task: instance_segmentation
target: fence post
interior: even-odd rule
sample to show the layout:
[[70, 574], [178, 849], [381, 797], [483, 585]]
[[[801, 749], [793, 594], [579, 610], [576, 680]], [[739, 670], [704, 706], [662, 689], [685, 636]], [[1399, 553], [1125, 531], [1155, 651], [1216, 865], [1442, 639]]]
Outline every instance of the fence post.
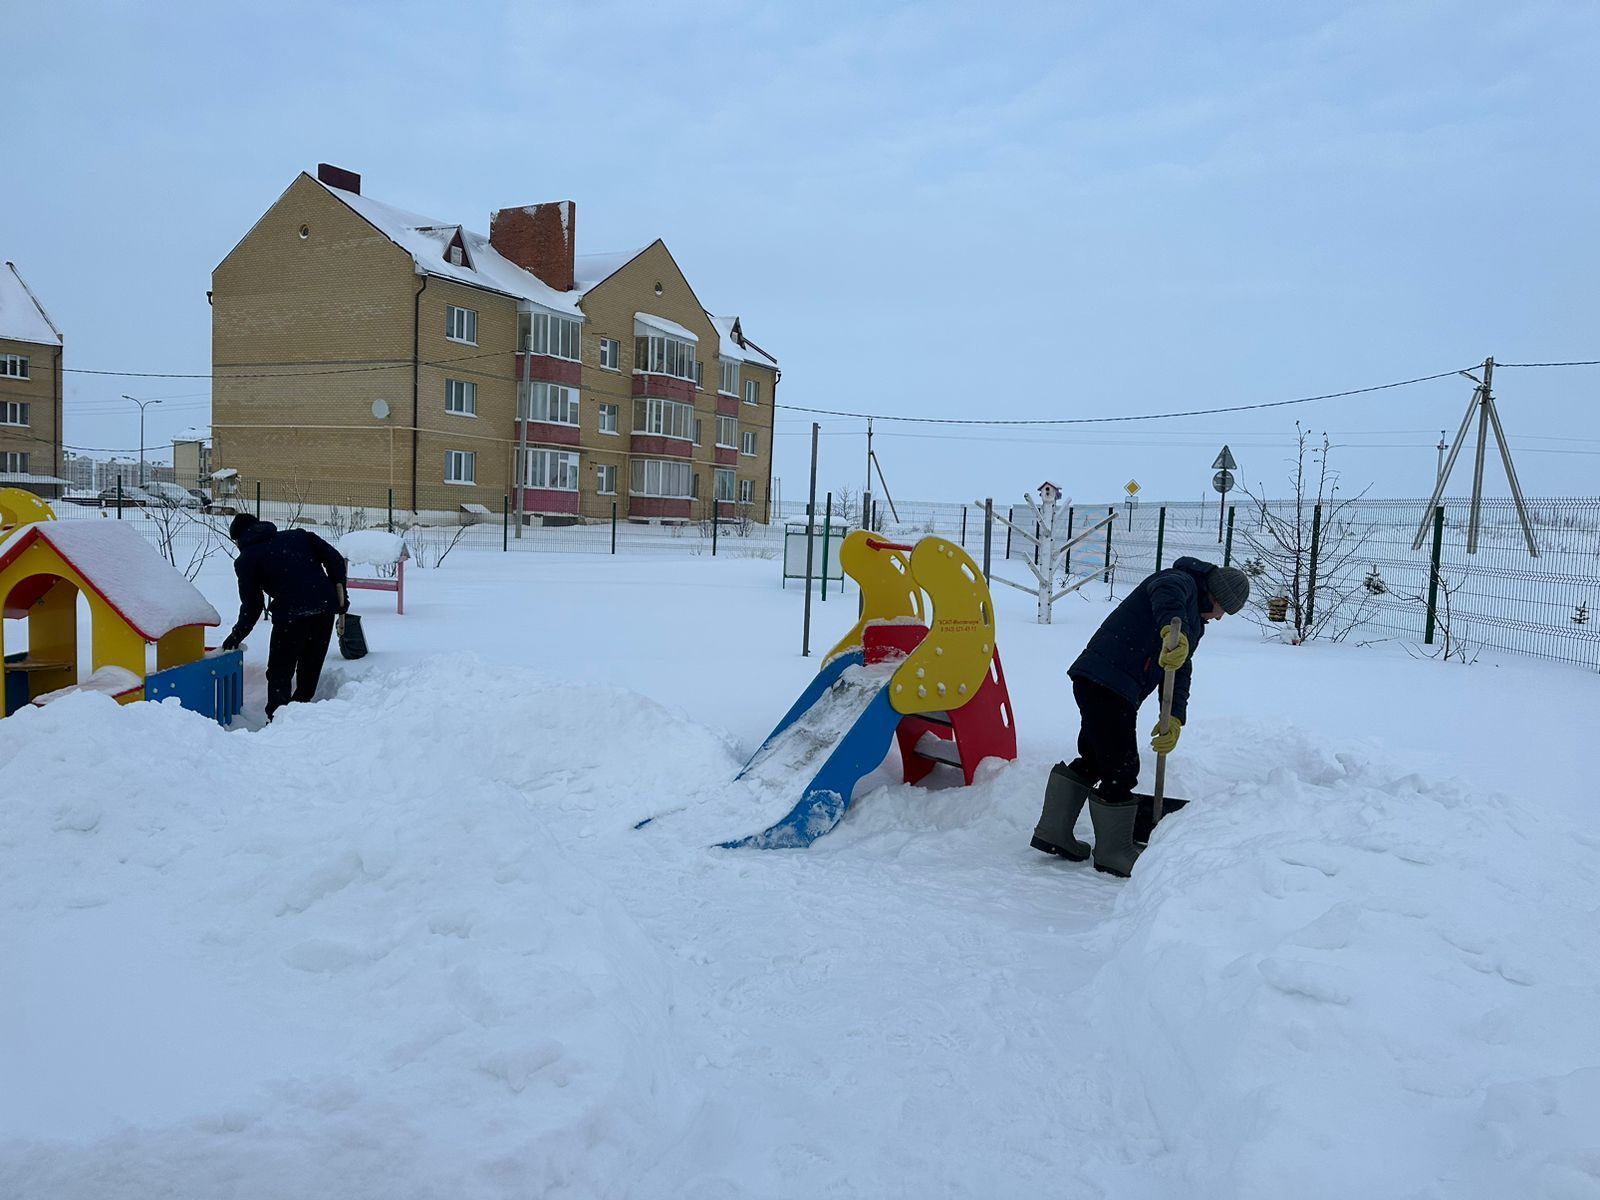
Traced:
[[1158, 532], [1156, 550], [1155, 570], [1159, 572], [1162, 568], [1162, 564], [1164, 545], [1164, 535], [1166, 519], [1166, 506], [1162, 505], [1159, 510], [1158, 517]]
[[826, 501], [822, 548], [822, 565], [821, 600], [825, 601], [827, 596], [828, 570], [828, 554], [831, 529], [831, 506], [832, 494], [830, 490], [826, 495]]
[[618, 511], [618, 502], [613, 501], [611, 508], [611, 554], [616, 555]]
[[388, 532], [392, 533], [394, 524], [393, 517], [393, 502], [394, 496], [393, 487], [388, 488], [388, 505], [387, 528]]
[[256, 484], [256, 516], [260, 520], [261, 512], [261, 482], [258, 480]]
[[1011, 556], [1012, 534], [1012, 527], [1011, 523], [1014, 519], [1015, 514], [1014, 505], [1008, 508], [1008, 522], [1006, 532], [1006, 539], [1005, 558], [1008, 562]]
[[1314, 508], [1314, 512], [1310, 562], [1308, 573], [1305, 621], [1305, 631], [1309, 635], [1313, 625], [1317, 565], [1319, 552], [1322, 515], [1322, 506], [1319, 502]]
[[1233, 536], [1236, 506], [1230, 505], [1228, 509], [1227, 524], [1227, 531], [1223, 566], [1231, 566], [1231, 551]]
[[1444, 507], [1440, 504], [1435, 510], [1429, 587], [1426, 613], [1425, 644], [1433, 645], [1436, 626], [1436, 613], [1437, 591], [1439, 583], [1443, 527], [1444, 523]]
[[1111, 582], [1112, 564], [1112, 532], [1114, 528], [1115, 505], [1108, 507], [1108, 514], [1112, 519], [1106, 523], [1106, 533], [1105, 566], [1103, 581], [1108, 584]]
[[[1069, 505], [1068, 516], [1067, 540], [1070, 544], [1072, 538], [1074, 526], [1075, 509]], [[1065, 552], [1063, 568], [1065, 574], [1069, 579], [1071, 575], [1070, 565], [1071, 553], [1070, 546]], [[1036, 523], [1036, 536], [1039, 528]], [[1038, 559], [1036, 551], [1035, 562], [1037, 563]]]
[[717, 552], [720, 501], [714, 497], [712, 501], [712, 546], [711, 553], [714, 558]]
[[961, 512], [960, 545], [964, 548], [967, 529], [967, 510], [965, 505], [963, 505]]
[[987, 498], [985, 502], [985, 519], [983, 553], [983, 572], [986, 583], [989, 581], [991, 573], [991, 561], [993, 506], [992, 498]]
[[123, 503], [122, 476], [119, 474], [116, 478], [116, 503], [117, 519], [121, 520], [123, 515], [122, 513]]
[[503, 495], [503, 543], [502, 548], [504, 553], [508, 551], [509, 533], [509, 494]]

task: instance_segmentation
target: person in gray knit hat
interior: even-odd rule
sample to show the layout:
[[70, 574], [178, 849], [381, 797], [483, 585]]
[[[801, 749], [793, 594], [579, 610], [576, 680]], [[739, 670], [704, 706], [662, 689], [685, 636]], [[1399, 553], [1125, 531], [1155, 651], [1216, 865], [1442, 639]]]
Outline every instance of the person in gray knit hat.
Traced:
[[[1207, 623], [1241, 611], [1249, 597], [1250, 581], [1244, 571], [1182, 556], [1169, 568], [1146, 577], [1108, 616], [1068, 671], [1081, 718], [1077, 757], [1070, 763], [1057, 763], [1048, 780], [1043, 811], [1032, 839], [1033, 848], [1078, 862], [1090, 857], [1092, 847], [1074, 837], [1074, 826], [1087, 801], [1095, 838], [1092, 854], [1096, 869], [1127, 877], [1139, 852], [1132, 839], [1137, 803], [1132, 794], [1140, 766], [1136, 727], [1139, 704], [1159, 689], [1167, 669], [1175, 671], [1171, 721], [1165, 734], [1152, 730], [1152, 749], [1164, 754], [1174, 749], [1187, 714], [1193, 656]], [[1164, 651], [1161, 633], [1175, 617], [1182, 623], [1178, 646]]]

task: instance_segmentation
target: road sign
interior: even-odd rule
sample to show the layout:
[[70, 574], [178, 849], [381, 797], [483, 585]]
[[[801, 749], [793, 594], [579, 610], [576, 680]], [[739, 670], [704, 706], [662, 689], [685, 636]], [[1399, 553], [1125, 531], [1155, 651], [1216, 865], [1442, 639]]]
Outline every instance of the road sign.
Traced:
[[1125, 485], [1125, 490], [1129, 496], [1135, 495], [1140, 489], [1139, 483], [1135, 480], [1130, 480]]
[[1213, 469], [1220, 469], [1226, 471], [1237, 470], [1237, 464], [1228, 446], [1224, 445], [1212, 465]]
[[1224, 495], [1234, 487], [1234, 478], [1230, 470], [1218, 470], [1213, 478], [1213, 489]]

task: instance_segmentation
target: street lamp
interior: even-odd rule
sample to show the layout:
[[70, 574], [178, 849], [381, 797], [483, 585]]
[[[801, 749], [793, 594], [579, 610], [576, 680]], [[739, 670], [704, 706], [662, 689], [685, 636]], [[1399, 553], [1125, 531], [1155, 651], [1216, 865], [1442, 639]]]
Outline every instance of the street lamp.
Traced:
[[144, 452], [145, 447], [144, 426], [145, 409], [148, 405], [163, 402], [159, 399], [140, 400], [125, 394], [121, 397], [139, 405], [140, 415], [139, 452], [139, 464], [138, 485], [142, 487], [145, 481], [144, 477], [145, 473]]

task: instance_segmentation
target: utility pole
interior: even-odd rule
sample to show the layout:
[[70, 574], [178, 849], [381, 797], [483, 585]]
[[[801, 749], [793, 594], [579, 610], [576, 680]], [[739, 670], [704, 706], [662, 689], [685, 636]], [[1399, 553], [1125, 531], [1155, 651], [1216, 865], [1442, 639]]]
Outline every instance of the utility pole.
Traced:
[[1443, 465], [1444, 455], [1446, 448], [1446, 431], [1441, 429], [1441, 437], [1436, 449], [1437, 449], [1436, 482], [1438, 477], [1442, 477], [1443, 473]]
[[871, 530], [872, 478], [873, 461], [872, 446], [873, 429], [870, 415], [867, 419], [865, 484], [862, 494], [862, 516], [859, 528]]
[[142, 400], [123, 394], [122, 398], [132, 401], [139, 406], [140, 417], [139, 448], [139, 463], [138, 484], [142, 487], [145, 482], [145, 410], [148, 405], [155, 404], [162, 402], [160, 398]]
[[1524, 536], [1531, 556], [1539, 556], [1527, 509], [1493, 400], [1492, 387], [1494, 360], [1490, 356], [1482, 366], [1482, 380], [1466, 371], [1457, 372], [1477, 384], [1455, 439], [1440, 469], [1435, 489], [1413, 543], [1413, 551], [1420, 548], [1444, 491], [1451, 471], [1468, 434], [1475, 414], [1478, 419], [1478, 432], [1468, 526], [1467, 553], [1476, 554], [1480, 526], [1483, 474], [1488, 440], [1491, 433], [1497, 443]]

